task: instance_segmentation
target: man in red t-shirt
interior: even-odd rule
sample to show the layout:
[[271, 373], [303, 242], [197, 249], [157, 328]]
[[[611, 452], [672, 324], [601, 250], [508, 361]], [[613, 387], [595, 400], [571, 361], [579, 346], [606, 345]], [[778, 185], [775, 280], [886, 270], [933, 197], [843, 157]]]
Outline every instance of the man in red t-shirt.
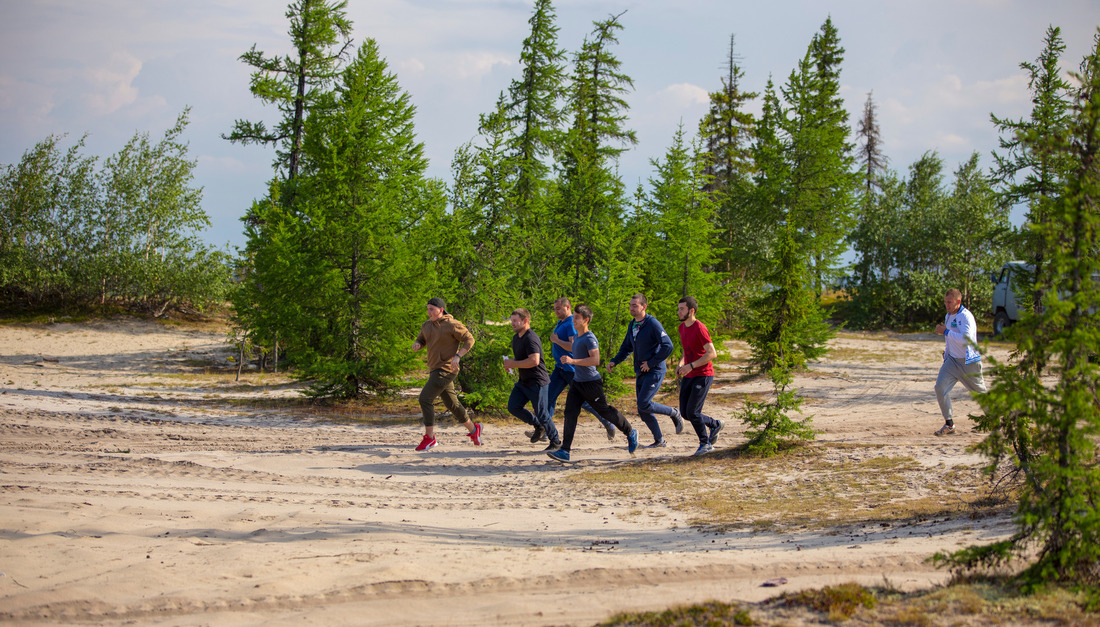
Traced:
[[678, 316], [681, 322], [678, 328], [683, 353], [676, 372], [681, 378], [679, 401], [681, 413], [684, 419], [690, 421], [701, 443], [693, 455], [700, 456], [713, 451], [717, 437], [724, 425], [723, 421], [712, 418], [703, 414], [702, 409], [714, 377], [714, 370], [711, 362], [717, 355], [708, 330], [704, 324], [696, 319], [697, 302], [694, 297], [686, 296], [678, 302]]

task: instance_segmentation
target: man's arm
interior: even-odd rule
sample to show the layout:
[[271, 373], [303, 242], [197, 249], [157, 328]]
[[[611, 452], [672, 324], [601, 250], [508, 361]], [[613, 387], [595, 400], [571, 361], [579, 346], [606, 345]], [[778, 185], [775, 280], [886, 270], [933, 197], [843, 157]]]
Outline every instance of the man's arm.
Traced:
[[685, 363], [682, 355], [676, 373], [678, 376], [683, 376], [695, 369], [703, 366], [716, 358], [717, 354], [714, 344], [709, 342], [704, 345], [704, 355], [689, 363]]
[[504, 366], [507, 368], [532, 368], [537, 367], [541, 360], [541, 355], [537, 352], [533, 352], [528, 357], [523, 360], [508, 359], [504, 360]]
[[627, 331], [623, 341], [617, 354], [612, 359], [607, 362], [607, 370], [610, 371], [619, 363], [625, 360], [633, 350], [633, 339], [629, 322], [628, 324]]
[[562, 363], [577, 366], [598, 366], [600, 360], [599, 349], [597, 348], [589, 351], [588, 356], [579, 360], [569, 356], [562, 356]]

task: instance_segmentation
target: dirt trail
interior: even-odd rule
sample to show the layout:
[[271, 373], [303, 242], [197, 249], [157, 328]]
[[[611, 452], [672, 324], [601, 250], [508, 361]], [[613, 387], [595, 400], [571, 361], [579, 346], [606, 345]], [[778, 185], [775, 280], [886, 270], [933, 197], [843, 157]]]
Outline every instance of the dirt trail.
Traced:
[[[415, 415], [395, 426], [343, 425], [310, 420], [289, 409], [258, 409], [247, 400], [295, 395], [294, 387], [251, 373], [241, 385], [226, 377], [196, 376], [230, 356], [218, 332], [132, 321], [0, 327], [0, 620], [28, 623], [84, 622], [189, 625], [313, 624], [528, 625], [592, 624], [619, 611], [653, 609], [712, 599], [759, 601], [783, 591], [853, 581], [915, 589], [944, 581], [948, 575], [924, 562], [933, 552], [1004, 536], [1011, 530], [1004, 519], [950, 520], [776, 534], [745, 529], [719, 534], [689, 527], [690, 513], [672, 508], [668, 493], [633, 497], [570, 478], [588, 467], [632, 464], [622, 441], [609, 442], [596, 422], [582, 422], [573, 451], [585, 463], [562, 468], [526, 440], [519, 422], [489, 424], [483, 447], [472, 447], [460, 426], [443, 426], [435, 452], [414, 453], [420, 430]], [[833, 341], [834, 354], [797, 381], [822, 440], [887, 446], [916, 459], [932, 473], [979, 461], [964, 449], [980, 438], [963, 419], [959, 436], [931, 438], [940, 421], [932, 389], [943, 341], [928, 334], [908, 336], [847, 336]], [[762, 382], [740, 382], [726, 369], [711, 392], [715, 417], [731, 418], [732, 406], [721, 398], [767, 390]], [[658, 452], [641, 449], [639, 459], [688, 455], [696, 448], [689, 430]], [[740, 424], [731, 419], [718, 447], [741, 442]], [[958, 417], [979, 409], [960, 388], [955, 394]], [[778, 576], [789, 582], [778, 589], [761, 585]]]

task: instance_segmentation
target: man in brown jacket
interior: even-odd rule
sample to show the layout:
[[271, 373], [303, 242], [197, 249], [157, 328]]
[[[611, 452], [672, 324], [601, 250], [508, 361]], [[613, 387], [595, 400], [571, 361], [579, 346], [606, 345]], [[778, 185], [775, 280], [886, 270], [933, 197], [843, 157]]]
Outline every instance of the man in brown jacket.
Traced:
[[453, 383], [459, 372], [460, 358], [469, 352], [474, 344], [474, 337], [466, 327], [446, 312], [444, 299], [433, 297], [426, 305], [428, 318], [412, 346], [414, 352], [427, 347], [427, 366], [430, 372], [429, 377], [419, 396], [425, 428], [425, 434], [421, 443], [416, 447], [416, 451], [425, 451], [435, 447], [437, 442], [434, 436], [435, 413], [433, 405], [435, 399], [441, 396], [444, 404], [456, 419], [464, 423], [474, 444], [481, 445], [482, 424], [471, 422], [467, 415], [467, 410], [460, 404]]

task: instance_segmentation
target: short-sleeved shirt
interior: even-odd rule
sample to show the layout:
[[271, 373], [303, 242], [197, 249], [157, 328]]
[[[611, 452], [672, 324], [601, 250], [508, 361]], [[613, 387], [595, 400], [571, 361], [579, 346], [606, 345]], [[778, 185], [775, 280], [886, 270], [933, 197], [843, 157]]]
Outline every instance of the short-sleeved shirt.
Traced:
[[[576, 336], [576, 331], [573, 325], [573, 317], [571, 315], [558, 322], [553, 332], [561, 341], [567, 342]], [[567, 372], [574, 372], [574, 366], [561, 363], [561, 358], [570, 354], [565, 349], [552, 342], [552, 355], [555, 361], [556, 366]]]
[[522, 361], [534, 354], [540, 355], [540, 360], [537, 366], [530, 368], [518, 368], [519, 381], [529, 386], [533, 385], [544, 386], [549, 384], [549, 378], [542, 355], [543, 350], [540, 338], [531, 328], [522, 337], [517, 334], [512, 335], [512, 348], [515, 361]]
[[[683, 322], [679, 325], [678, 329], [684, 353], [684, 363], [689, 365], [705, 355], [705, 345], [712, 342], [708, 329], [701, 321], [697, 320], [692, 326], [686, 326]], [[690, 371], [684, 378], [707, 376], [714, 376], [713, 364], [709, 362]]]
[[[599, 344], [595, 335], [590, 331], [586, 331], [585, 333], [574, 338], [572, 346], [572, 357], [575, 359], [583, 359], [588, 358], [591, 352], [599, 349]], [[574, 381], [582, 382], [599, 380], [602, 378], [598, 370], [597, 366], [584, 366], [574, 365], [575, 372]]]

